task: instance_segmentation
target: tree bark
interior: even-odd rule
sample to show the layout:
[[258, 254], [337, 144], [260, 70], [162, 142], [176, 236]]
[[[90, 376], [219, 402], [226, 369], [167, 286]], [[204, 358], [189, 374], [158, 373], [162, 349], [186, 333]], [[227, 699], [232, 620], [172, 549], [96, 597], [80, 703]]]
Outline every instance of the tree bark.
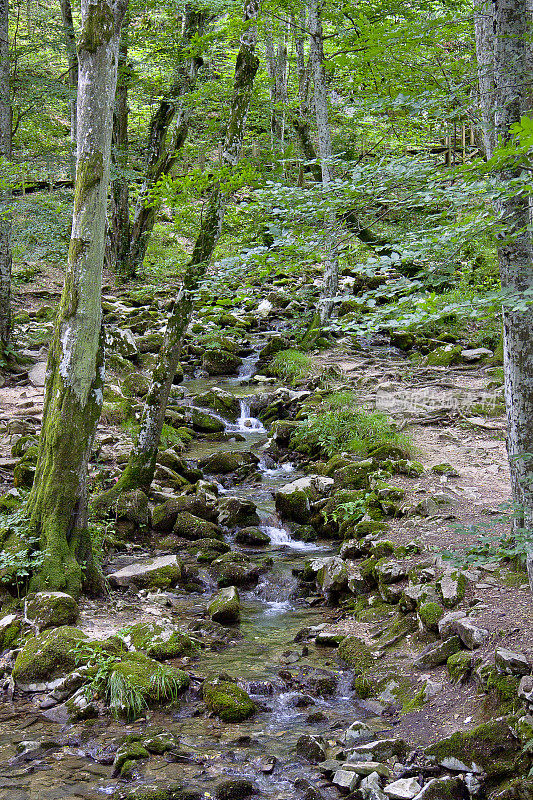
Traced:
[[[95, 508], [106, 508], [121, 492], [136, 488], [149, 491], [154, 475], [159, 444], [169, 395], [179, 358], [182, 339], [191, 318], [196, 290], [206, 270], [221, 233], [226, 207], [230, 196], [217, 184], [212, 191], [197, 240], [180, 289], [167, 323], [163, 344], [160, 350], [141, 418], [140, 431], [123, 474], [115, 486], [94, 501]], [[258, 0], [245, 0], [244, 19], [248, 24], [241, 38], [240, 48], [236, 60], [233, 95], [225, 138], [222, 150], [223, 166], [236, 167], [241, 155], [247, 117], [253, 93], [254, 80], [259, 64], [255, 51], [257, 34], [256, 23], [259, 11]]]
[[478, 99], [481, 115], [481, 130], [485, 153], [488, 159], [493, 151], [495, 142], [494, 115], [494, 52], [492, 0], [474, 0], [474, 16], [478, 82]]
[[[326, 202], [328, 198], [328, 188], [333, 178], [332, 165], [332, 150], [331, 133], [328, 115], [328, 97], [324, 64], [323, 35], [321, 17], [320, 0], [311, 0], [309, 8], [310, 54], [314, 83], [314, 101], [323, 189]], [[338, 292], [338, 248], [336, 230], [336, 213], [332, 210], [325, 210], [325, 232], [326, 236], [323, 287], [319, 303], [319, 313], [322, 324], [330, 319], [334, 311], [334, 299]]]
[[[195, 88], [199, 68], [204, 61], [198, 57], [184, 58], [183, 53], [168, 94], [161, 102], [151, 121], [148, 138], [145, 176], [135, 208], [131, 229], [129, 247], [120, 264], [120, 274], [126, 280], [135, 277], [144, 260], [149, 241], [156, 220], [156, 207], [145, 204], [152, 188], [162, 175], [168, 174], [176, 160], [179, 151], [184, 145], [188, 132], [189, 111], [184, 102], [185, 95]], [[194, 35], [202, 31], [207, 14], [187, 8], [184, 17], [181, 50], [186, 51]], [[174, 120], [176, 120], [170, 137], [169, 130]]]
[[[514, 311], [510, 303], [503, 306], [505, 391], [508, 424], [507, 447], [510, 465], [512, 494], [515, 511], [514, 530], [524, 529], [533, 540], [533, 309]], [[530, 110], [529, 83], [530, 36], [531, 15], [526, 0], [492, 0], [493, 37], [478, 37], [475, 44], [483, 49], [478, 54], [478, 64], [492, 66], [495, 92], [480, 92], [484, 118], [493, 123], [488, 129], [494, 135], [487, 137], [489, 159], [497, 142], [509, 142], [511, 126]], [[503, 194], [494, 202], [500, 226], [498, 256], [502, 289], [518, 295], [533, 288], [533, 250], [530, 230], [531, 210], [527, 192], [513, 192], [511, 182], [520, 176], [520, 168], [509, 167], [494, 173], [494, 182]], [[527, 561], [530, 584], [533, 592], [533, 548], [531, 546]]]
[[77, 99], [76, 99], [78, 83], [78, 59], [76, 43], [76, 35], [73, 21], [71, 4], [70, 0], [60, 0], [60, 4], [64, 36], [67, 53], [68, 65], [68, 76], [69, 86], [73, 95], [70, 101], [71, 131], [71, 141], [73, 145], [71, 164], [71, 172], [73, 179], [75, 172], [75, 149], [77, 138]]
[[130, 240], [129, 189], [129, 181], [125, 173], [128, 165], [128, 99], [129, 79], [128, 50], [129, 16], [126, 14], [122, 27], [119, 47], [117, 81], [114, 108], [112, 144], [112, 160], [115, 170], [115, 174], [111, 182], [111, 194], [108, 235], [106, 245], [106, 263], [113, 272], [117, 272], [118, 267], [127, 257]]
[[[0, 353], [9, 346], [11, 335], [11, 269], [12, 263], [11, 240], [11, 222], [10, 193], [8, 187], [0, 188]], [[8, 24], [9, 12], [8, 0], [0, 0], [0, 158], [9, 159], [11, 155], [12, 123], [12, 118], [10, 96], [10, 69]]]
[[79, 44], [79, 86], [77, 108], [77, 166], [72, 229], [65, 282], [48, 361], [43, 417], [35, 479], [28, 501], [30, 529], [37, 531], [44, 559], [40, 572], [32, 577], [31, 586], [35, 589], [63, 590], [77, 596], [83, 586], [87, 591], [96, 592], [103, 586], [94, 561], [87, 517], [87, 470], [94, 435], [102, 404], [104, 371], [101, 341], [101, 292], [112, 126], [120, 29], [124, 10], [124, 3], [110, 0], [82, 0], [82, 26]]

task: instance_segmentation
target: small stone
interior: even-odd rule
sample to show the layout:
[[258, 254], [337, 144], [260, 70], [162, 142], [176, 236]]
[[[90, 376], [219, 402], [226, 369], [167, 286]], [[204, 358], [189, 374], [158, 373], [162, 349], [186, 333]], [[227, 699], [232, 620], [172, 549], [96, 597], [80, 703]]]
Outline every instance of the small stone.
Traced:
[[422, 787], [414, 777], [409, 778], [402, 778], [384, 787], [384, 793], [392, 800], [411, 800], [420, 792]]
[[359, 787], [363, 800], [386, 800], [386, 796], [381, 789], [381, 780], [379, 774], [374, 772], [362, 779]]
[[533, 678], [530, 676], [524, 676], [521, 680], [519, 685], [518, 694], [519, 698], [525, 702], [529, 708], [533, 708]]

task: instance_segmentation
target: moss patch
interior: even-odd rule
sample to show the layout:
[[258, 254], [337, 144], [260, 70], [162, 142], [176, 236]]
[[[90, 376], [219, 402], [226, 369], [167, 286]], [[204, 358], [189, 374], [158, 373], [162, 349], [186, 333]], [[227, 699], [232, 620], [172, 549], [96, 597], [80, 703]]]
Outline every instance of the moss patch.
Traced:
[[246, 692], [236, 684], [228, 681], [218, 680], [217, 681], [205, 682], [203, 686], [203, 699], [209, 709], [226, 722], [239, 722], [250, 718], [257, 710], [256, 706]]
[[355, 636], [347, 636], [340, 642], [338, 650], [338, 655], [340, 659], [353, 669], [356, 673], [361, 674], [372, 667], [374, 663], [372, 652], [363, 640]]

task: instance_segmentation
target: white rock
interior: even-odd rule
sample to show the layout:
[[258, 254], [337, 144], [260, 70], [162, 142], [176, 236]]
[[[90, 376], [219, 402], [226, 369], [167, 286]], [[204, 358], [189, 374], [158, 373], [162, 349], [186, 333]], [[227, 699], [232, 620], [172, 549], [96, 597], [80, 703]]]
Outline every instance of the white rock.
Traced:
[[269, 313], [272, 311], [273, 307], [272, 303], [267, 300], [263, 300], [258, 306], [256, 312], [260, 317], [264, 318], [268, 317]]
[[384, 793], [392, 800], [411, 800], [420, 792], [422, 787], [414, 777], [400, 779], [390, 784], [384, 788]]

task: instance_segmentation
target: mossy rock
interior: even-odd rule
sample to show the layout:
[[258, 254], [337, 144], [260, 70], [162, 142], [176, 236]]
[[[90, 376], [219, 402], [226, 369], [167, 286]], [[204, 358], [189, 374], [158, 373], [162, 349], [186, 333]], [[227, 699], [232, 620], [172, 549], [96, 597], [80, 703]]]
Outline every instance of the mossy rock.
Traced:
[[250, 718], [256, 712], [257, 707], [246, 692], [236, 684], [232, 682], [221, 680], [207, 681], [203, 683], [203, 698], [209, 710], [216, 714], [225, 722], [239, 722]]
[[133, 762], [140, 759], [149, 758], [150, 754], [140, 741], [127, 741], [118, 748], [113, 763], [113, 775], [123, 775], [123, 769], [127, 762]]
[[450, 656], [447, 661], [447, 669], [451, 679], [454, 683], [465, 682], [470, 676], [472, 669], [473, 661], [473, 657], [471, 652], [460, 651]]
[[200, 433], [219, 433], [225, 431], [225, 426], [223, 422], [210, 414], [206, 412], [196, 409], [192, 409], [191, 412], [192, 429]]
[[27, 596], [25, 602], [25, 614], [28, 620], [36, 624], [40, 630], [67, 625], [71, 625], [76, 622], [79, 614], [78, 603], [72, 596], [62, 592], [39, 592], [39, 593]]
[[188, 674], [178, 669], [160, 663], [140, 652], [129, 652], [118, 662], [114, 665], [109, 681], [110, 706], [116, 714], [128, 717], [136, 717], [147, 706], [176, 700], [178, 695], [188, 687], [190, 680]]
[[250, 546], [259, 547], [263, 547], [270, 544], [270, 538], [267, 534], [255, 527], [246, 527], [238, 531], [235, 538], [237, 543]]
[[16, 489], [11, 489], [0, 497], [0, 513], [11, 513], [20, 508], [23, 501], [23, 495]]
[[219, 800], [245, 800], [253, 795], [255, 791], [252, 781], [242, 778], [232, 778], [219, 783], [215, 790], [215, 797]]
[[490, 795], [490, 800], [533, 800], [533, 778], [530, 773], [529, 777], [513, 778], [502, 786], [500, 786], [496, 792]]
[[210, 602], [207, 608], [208, 613], [212, 620], [224, 624], [231, 624], [239, 622], [240, 618], [240, 600], [238, 592], [235, 586], [229, 586], [222, 589]]
[[235, 374], [242, 363], [242, 359], [238, 356], [225, 350], [219, 349], [209, 349], [204, 352], [202, 361], [202, 365], [209, 375], [214, 376]]
[[345, 663], [350, 667], [358, 674], [363, 674], [374, 665], [374, 658], [371, 650], [363, 640], [356, 636], [347, 636], [341, 641], [337, 652], [339, 659]]
[[15, 614], [10, 614], [0, 619], [0, 653], [13, 647], [16, 643], [21, 632], [22, 626], [22, 619]]
[[444, 609], [438, 603], [428, 602], [419, 606], [418, 613], [420, 621], [423, 627], [430, 631], [437, 633], [438, 631], [438, 622], [444, 614]]
[[207, 472], [213, 474], [228, 474], [244, 467], [255, 467], [259, 460], [255, 454], [248, 452], [227, 450], [229, 451], [220, 451], [204, 458], [199, 461], [199, 466]]
[[356, 675], [352, 685], [353, 689], [359, 698], [365, 700], [375, 695], [377, 690], [377, 683], [366, 675]]
[[33, 463], [24, 460], [15, 465], [13, 472], [13, 484], [15, 488], [30, 488], [32, 487], [35, 475], [35, 467]]
[[104, 652], [114, 656], [120, 653], [121, 646], [115, 636], [104, 642], [91, 640], [79, 629], [67, 625], [57, 628], [51, 629], [29, 638], [18, 655], [13, 670], [13, 677], [19, 687], [39, 686], [43, 689], [33, 689], [34, 691], [45, 690], [81, 664], [87, 663], [96, 652]]
[[222, 533], [219, 527], [213, 523], [200, 518], [186, 511], [177, 513], [173, 528], [173, 534], [192, 541], [202, 539], [216, 539], [222, 537]]
[[504, 717], [485, 723], [467, 731], [459, 731], [426, 748], [425, 753], [429, 757], [445, 767], [458, 761], [465, 766], [465, 772], [485, 772], [489, 780], [500, 779], [510, 775], [520, 774], [519, 761], [521, 747], [510, 726], [510, 719]]
[[426, 356], [426, 364], [429, 366], [441, 366], [445, 367], [463, 362], [461, 356], [462, 347], [459, 345], [453, 345], [449, 344], [435, 349]]
[[130, 626], [122, 632], [121, 637], [128, 646], [132, 646], [137, 650], [142, 650], [149, 656], [159, 661], [184, 656], [192, 656], [197, 654], [199, 650], [199, 644], [188, 635], [171, 625], [152, 622], [154, 623], [140, 623]]

